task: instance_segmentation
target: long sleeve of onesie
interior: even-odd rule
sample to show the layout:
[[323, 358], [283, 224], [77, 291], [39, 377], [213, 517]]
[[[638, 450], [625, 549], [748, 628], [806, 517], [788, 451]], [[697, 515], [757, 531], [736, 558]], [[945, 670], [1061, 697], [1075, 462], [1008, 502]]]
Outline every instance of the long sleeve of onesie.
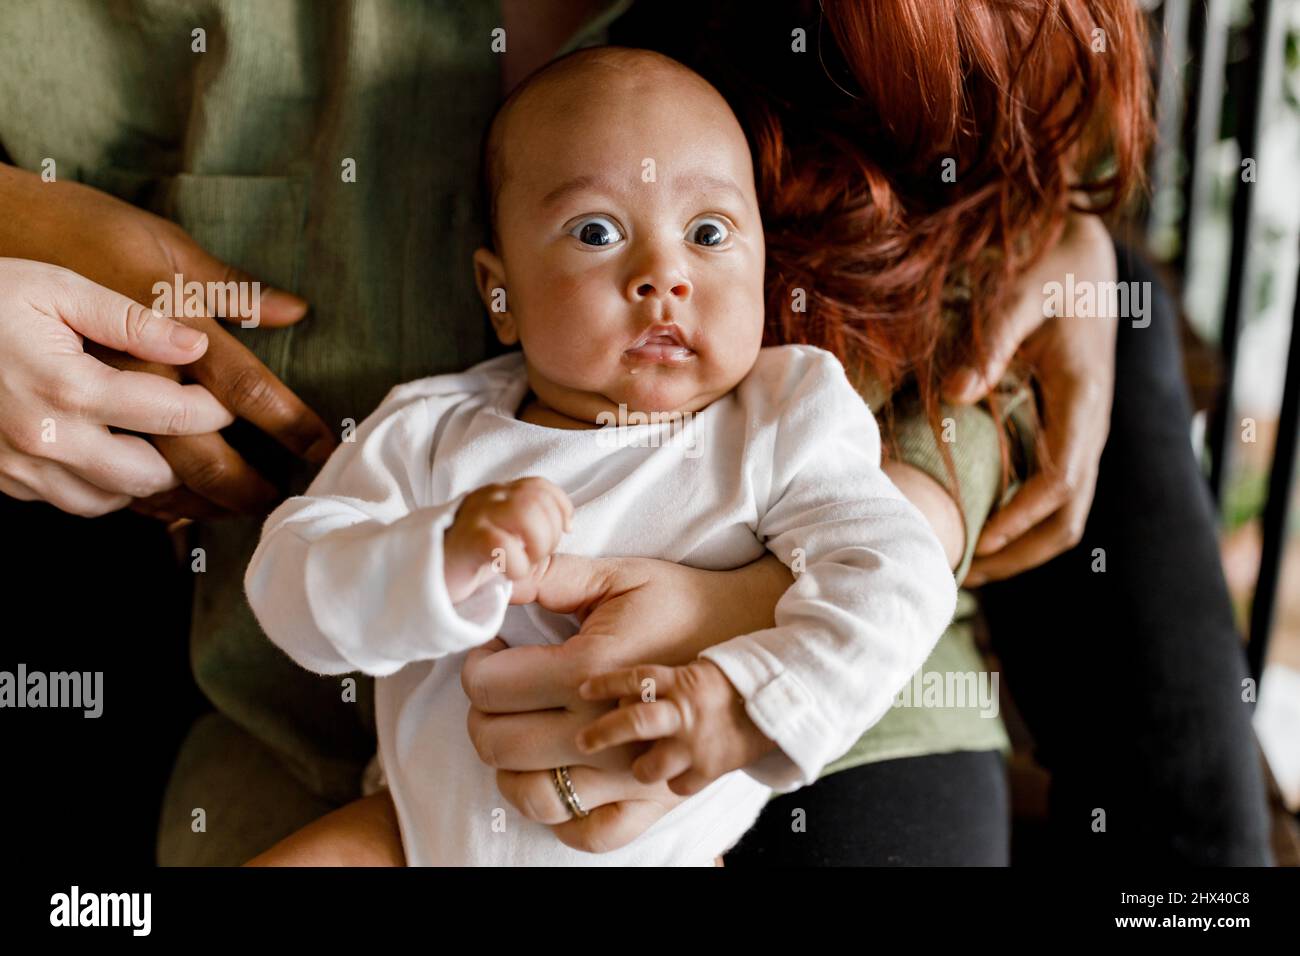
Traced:
[[770, 431], [771, 481], [757, 527], [761, 541], [794, 572], [795, 581], [775, 607], [775, 626], [715, 645], [700, 655], [718, 664], [744, 698], [749, 716], [779, 748], [745, 770], [756, 779], [783, 792], [814, 782], [825, 765], [841, 755], [887, 712], [900, 689], [927, 658], [954, 613], [957, 590], [942, 547], [924, 518], [881, 471], [880, 435], [875, 419], [834, 358], [824, 352], [821, 361], [787, 364], [780, 379], [767, 384], [769, 393], [778, 404], [778, 427]]
[[444, 582], [443, 537], [464, 497], [431, 505], [429, 469], [439, 411], [463, 396], [453, 393], [427, 394], [433, 378], [395, 388], [330, 459], [304, 495], [287, 500], [270, 515], [244, 578], [250, 604], [267, 635], [299, 665], [323, 675], [360, 671], [377, 677], [392, 674], [410, 662], [435, 659], [480, 645], [498, 633], [510, 596], [509, 580], [498, 575], [458, 604], [452, 603]]

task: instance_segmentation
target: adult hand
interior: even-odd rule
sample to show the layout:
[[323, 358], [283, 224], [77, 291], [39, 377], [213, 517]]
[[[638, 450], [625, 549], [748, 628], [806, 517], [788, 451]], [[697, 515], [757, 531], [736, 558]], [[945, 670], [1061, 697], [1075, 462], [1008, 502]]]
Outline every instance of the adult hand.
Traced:
[[65, 269], [27, 260], [0, 259], [0, 353], [5, 356], [4, 374], [0, 375], [0, 491], [20, 500], [43, 500], [74, 514], [94, 517], [122, 507], [132, 498], [157, 494], [177, 485], [177, 476], [155, 449], [139, 437], [109, 432], [109, 426], [166, 435], [189, 435], [215, 431], [233, 421], [229, 412], [201, 385], [184, 386], [156, 376], [114, 370], [83, 352], [83, 335], [148, 361], [183, 363], [196, 360], [210, 346], [206, 336]]
[[[194, 282], [252, 282], [252, 277], [207, 255], [179, 226], [90, 188], [73, 182], [44, 182], [33, 173], [0, 164], [0, 204], [11, 214], [0, 219], [0, 254], [59, 265], [141, 304], [153, 304], [155, 283]], [[192, 381], [202, 385], [237, 418], [245, 419], [306, 460], [322, 463], [337, 442], [327, 426], [261, 362], [222, 327], [217, 319], [239, 320], [218, 307], [213, 315], [175, 318], [205, 334], [207, 346], [187, 357], [134, 354], [108, 341], [87, 342], [86, 351], [118, 370], [150, 373], [173, 382]], [[135, 507], [162, 518], [195, 517], [230, 511], [257, 513], [273, 504], [277, 492], [214, 431], [186, 436], [143, 430], [180, 480], [180, 486], [144, 497]], [[260, 303], [260, 324], [277, 328], [295, 323], [306, 314], [307, 304], [296, 296], [263, 285]]]
[[1074, 273], [1076, 286], [1081, 282], [1114, 282], [1117, 272], [1113, 242], [1096, 216], [1074, 215], [1060, 243], [1022, 278], [1016, 305], [990, 325], [988, 353], [982, 366], [957, 369], [943, 385], [945, 399], [966, 404], [981, 399], [995, 386], [1017, 354], [1032, 370], [1040, 386], [1046, 458], [1005, 507], [995, 513], [983, 529], [965, 585], [971, 586], [1008, 577], [1042, 564], [1078, 543], [1082, 535], [1095, 490], [1101, 456], [1108, 435], [1114, 382], [1118, 316], [1080, 317], [1045, 317], [1045, 283], [1065, 281], [1066, 273]]
[[[704, 571], [648, 558], [591, 559], [556, 554], [538, 586], [538, 604], [555, 612], [577, 614], [582, 629], [563, 644], [508, 648], [499, 640], [469, 653], [462, 672], [462, 684], [471, 702], [467, 729], [482, 761], [497, 769], [497, 783], [504, 797], [528, 818], [549, 825], [564, 844], [590, 852], [605, 852], [628, 844], [684, 798], [694, 782], [642, 784], [631, 773], [631, 763], [647, 749], [644, 745], [616, 746], [587, 757], [577, 746], [577, 734], [594, 719], [612, 709], [610, 703], [583, 700], [578, 689], [588, 677], [639, 664], [683, 665], [704, 649], [740, 634], [772, 626], [775, 603], [794, 581], [787, 568], [770, 555], [734, 571]], [[590, 815], [574, 820], [557, 794], [549, 770], [568, 765], [575, 789]]]

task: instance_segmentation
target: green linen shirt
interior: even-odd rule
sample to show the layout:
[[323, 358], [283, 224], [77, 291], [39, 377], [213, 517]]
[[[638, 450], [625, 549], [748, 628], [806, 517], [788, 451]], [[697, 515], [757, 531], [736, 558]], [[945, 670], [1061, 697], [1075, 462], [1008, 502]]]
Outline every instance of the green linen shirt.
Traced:
[[[35, 171], [53, 157], [60, 178], [74, 178], [174, 220], [215, 256], [309, 300], [313, 311], [300, 325], [283, 330], [230, 329], [338, 432], [363, 419], [396, 383], [466, 368], [490, 355], [490, 331], [472, 281], [471, 255], [484, 233], [475, 180], [480, 134], [500, 95], [500, 64], [491, 42], [501, 19], [498, 0], [341, 0], [324, 4], [303, 0], [10, 0], [0, 21], [0, 147], [11, 163]], [[176, 763], [160, 823], [158, 860], [165, 864], [236, 864], [358, 793], [360, 772], [375, 749], [371, 680], [315, 676], [297, 667], [260, 632], [242, 593], [242, 574], [258, 537], [260, 520], [237, 519], [197, 526], [193, 544], [206, 553], [207, 569], [196, 576], [190, 650], [196, 681], [217, 709], [194, 726]], [[827, 772], [876, 760], [966, 749], [1008, 749], [1003, 723], [968, 708], [899, 707], [889, 713]], [[967, 536], [961, 579], [998, 485], [997, 425], [982, 408], [943, 409], [954, 418]], [[924, 666], [927, 671], [981, 672], [985, 668], [970, 635], [971, 596], [963, 594], [956, 619]], [[311, 471], [249, 429], [231, 440], [288, 494], [305, 488]], [[902, 456], [948, 485], [935, 440], [918, 414], [899, 422]], [[601, 30], [630, 3], [620, 0], [572, 39], [569, 48], [601, 39]]]

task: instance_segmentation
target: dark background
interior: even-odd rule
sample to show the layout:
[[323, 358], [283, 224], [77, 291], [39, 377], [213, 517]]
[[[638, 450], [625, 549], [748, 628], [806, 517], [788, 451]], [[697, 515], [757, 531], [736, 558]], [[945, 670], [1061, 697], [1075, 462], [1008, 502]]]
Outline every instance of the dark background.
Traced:
[[162, 794], [179, 746], [195, 717], [208, 706], [192, 679], [188, 658], [189, 602], [192, 582], [188, 562], [181, 566], [164, 526], [127, 510], [92, 520], [65, 514], [45, 504], [17, 502], [0, 494], [0, 521], [4, 544], [0, 670], [14, 672], [21, 661], [31, 671], [103, 671], [102, 716], [88, 720], [79, 709], [0, 709], [0, 735], [4, 748], [4, 786], [0, 788], [0, 820], [5, 821], [3, 856], [13, 863], [42, 865], [91, 862], [114, 866], [153, 866], [155, 837]]

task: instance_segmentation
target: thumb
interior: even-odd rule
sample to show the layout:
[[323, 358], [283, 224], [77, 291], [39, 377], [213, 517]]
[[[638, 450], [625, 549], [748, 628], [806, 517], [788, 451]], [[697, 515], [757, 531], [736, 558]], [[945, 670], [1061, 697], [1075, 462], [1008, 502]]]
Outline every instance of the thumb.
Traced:
[[218, 284], [217, 294], [211, 297], [216, 316], [230, 321], [252, 322], [251, 326], [280, 327], [296, 323], [306, 315], [310, 305], [300, 297], [262, 282], [243, 270], [218, 260], [186, 236], [187, 248], [177, 251], [176, 261], [181, 265], [184, 283], [196, 281], [209, 288], [209, 283]]
[[174, 365], [190, 363], [202, 356], [208, 347], [208, 335], [150, 309], [131, 299], [69, 271], [65, 282], [53, 287], [56, 312], [71, 329], [89, 340], [146, 361]]
[[941, 392], [944, 400], [960, 404], [970, 404], [986, 396], [1005, 374], [1008, 366], [1026, 338], [1045, 322], [1042, 296], [1032, 289], [1023, 293], [1013, 307], [1006, 312], [991, 317], [984, 334], [985, 344], [984, 354], [974, 363], [967, 363], [951, 372], [943, 382]]
[[609, 590], [610, 565], [608, 561], [572, 554], [556, 553], [551, 556], [548, 565], [537, 584], [534, 600], [544, 609], [563, 614], [576, 613], [583, 618], [588, 607], [606, 596]]

